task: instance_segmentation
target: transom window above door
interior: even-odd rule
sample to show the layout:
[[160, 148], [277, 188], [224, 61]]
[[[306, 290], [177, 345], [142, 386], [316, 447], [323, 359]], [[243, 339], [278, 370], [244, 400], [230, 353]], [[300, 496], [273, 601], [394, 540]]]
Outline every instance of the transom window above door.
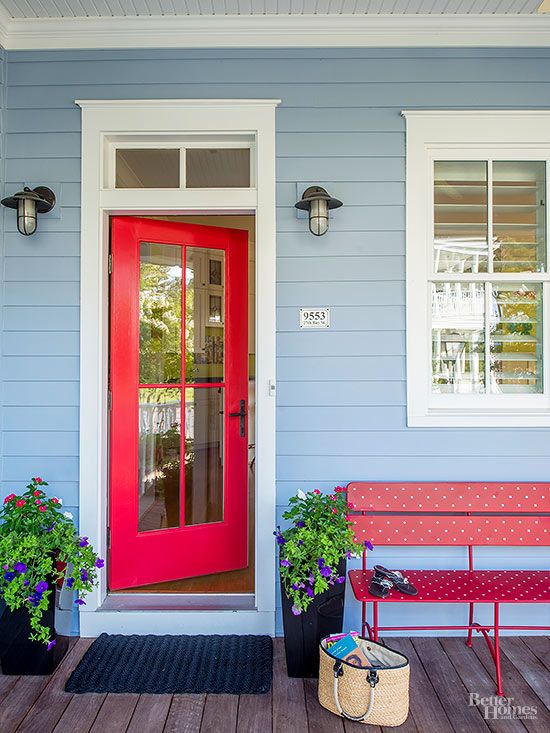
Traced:
[[550, 158], [550, 136], [544, 128], [550, 118], [529, 120], [528, 113], [407, 112], [407, 400], [409, 426], [519, 426], [550, 425], [550, 281], [547, 246], [549, 223], [547, 202]]
[[183, 189], [234, 188], [251, 188], [255, 186], [253, 141], [246, 136], [235, 135], [230, 138], [198, 135], [184, 139], [168, 136], [135, 139], [129, 136], [113, 138], [110, 142], [105, 179], [105, 188], [130, 189]]

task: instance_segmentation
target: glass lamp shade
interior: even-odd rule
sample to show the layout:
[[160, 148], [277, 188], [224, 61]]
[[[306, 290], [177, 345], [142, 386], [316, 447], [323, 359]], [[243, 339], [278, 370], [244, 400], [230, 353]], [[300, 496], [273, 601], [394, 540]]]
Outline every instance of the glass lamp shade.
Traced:
[[20, 233], [27, 236], [32, 234], [36, 231], [37, 225], [37, 210], [36, 201], [31, 199], [26, 198], [24, 199], [19, 199], [17, 210], [17, 228]]
[[321, 236], [325, 234], [328, 229], [329, 223], [328, 207], [326, 199], [316, 199], [311, 202], [309, 213], [309, 228], [312, 234], [316, 236]]

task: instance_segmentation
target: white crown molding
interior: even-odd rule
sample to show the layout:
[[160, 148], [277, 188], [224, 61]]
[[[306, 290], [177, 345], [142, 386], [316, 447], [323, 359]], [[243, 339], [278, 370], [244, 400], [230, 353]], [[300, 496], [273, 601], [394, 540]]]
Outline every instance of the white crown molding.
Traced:
[[274, 107], [281, 104], [281, 99], [260, 99], [137, 99], [107, 100], [97, 99], [81, 100], [77, 99], [74, 103], [83, 108], [124, 108], [133, 107], [144, 108], [153, 107], [156, 111], [160, 108], [168, 107], [174, 109], [196, 107], [202, 108], [209, 107], [218, 108], [222, 107], [226, 108], [245, 107]]
[[505, 47], [550, 47], [550, 15], [452, 15], [304, 15], [192, 16], [80, 18], [0, 19], [0, 39], [7, 50], [142, 48], [327, 47], [427, 47], [464, 46]]

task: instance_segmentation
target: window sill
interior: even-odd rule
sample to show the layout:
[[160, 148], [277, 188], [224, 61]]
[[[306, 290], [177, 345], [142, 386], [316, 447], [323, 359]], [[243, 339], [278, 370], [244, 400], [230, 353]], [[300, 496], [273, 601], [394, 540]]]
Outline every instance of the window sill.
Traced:
[[407, 414], [407, 427], [418, 427], [422, 428], [431, 427], [461, 428], [465, 427], [478, 428], [494, 427], [507, 428], [519, 427], [523, 428], [550, 427], [550, 410], [514, 411], [496, 410], [492, 411], [458, 410], [431, 410], [424, 414]]

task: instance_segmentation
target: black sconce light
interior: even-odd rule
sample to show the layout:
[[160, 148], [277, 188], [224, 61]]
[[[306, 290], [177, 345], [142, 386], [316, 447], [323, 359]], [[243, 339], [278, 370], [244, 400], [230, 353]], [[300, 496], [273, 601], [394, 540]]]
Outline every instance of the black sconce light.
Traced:
[[4, 198], [0, 203], [8, 208], [17, 209], [17, 227], [19, 232], [24, 235], [31, 235], [36, 231], [37, 225], [37, 213], [47, 213], [54, 208], [56, 201], [56, 197], [52, 190], [44, 186], [40, 186], [32, 190], [27, 187], [10, 197]]
[[312, 234], [316, 236], [322, 236], [327, 232], [329, 225], [329, 210], [341, 207], [344, 204], [339, 200], [331, 197], [324, 188], [317, 186], [311, 186], [304, 191], [302, 195], [302, 199], [295, 204], [295, 207], [301, 210], [305, 210], [309, 212], [309, 228]]

